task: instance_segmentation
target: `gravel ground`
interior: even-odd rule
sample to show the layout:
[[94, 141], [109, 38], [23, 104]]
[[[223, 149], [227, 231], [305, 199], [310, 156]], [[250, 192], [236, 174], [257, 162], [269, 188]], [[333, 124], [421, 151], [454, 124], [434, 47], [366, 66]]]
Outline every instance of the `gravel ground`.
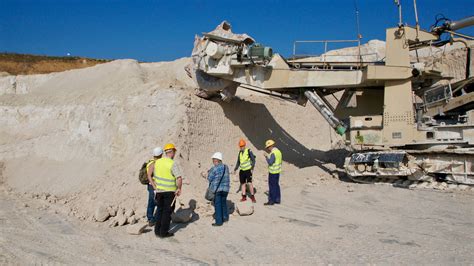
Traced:
[[[472, 202], [474, 198], [473, 192], [445, 192], [433, 190], [411, 190], [379, 185], [362, 185], [336, 181], [332, 184], [312, 185], [299, 185], [283, 188], [283, 203], [268, 208], [262, 205], [264, 195], [258, 194], [254, 214], [245, 218], [232, 214], [230, 222], [219, 228], [211, 227], [211, 216], [202, 215], [189, 224], [174, 225], [172, 230], [176, 232], [175, 238], [163, 240], [155, 237], [151, 228], [139, 236], [127, 235], [123, 227], [109, 228], [96, 223], [84, 222], [56, 213], [53, 206], [45, 206], [38, 200], [26, 199], [4, 191], [0, 195], [0, 263], [99, 263], [140, 264], [144, 263], [203, 264], [228, 264], [232, 263], [251, 264], [297, 264], [320, 263], [357, 264], [468, 264], [473, 262], [474, 235]], [[233, 202], [237, 201], [239, 195], [232, 193], [229, 198]]]

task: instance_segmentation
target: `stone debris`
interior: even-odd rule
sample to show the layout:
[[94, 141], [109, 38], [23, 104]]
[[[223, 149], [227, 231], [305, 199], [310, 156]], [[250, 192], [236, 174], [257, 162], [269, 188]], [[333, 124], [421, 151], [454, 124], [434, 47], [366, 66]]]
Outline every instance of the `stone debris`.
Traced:
[[127, 222], [127, 217], [121, 212], [119, 212], [116, 217], [117, 222], [118, 220], [118, 225], [121, 226], [125, 225]]
[[139, 223], [131, 225], [130, 225], [126, 227], [126, 230], [128, 234], [135, 235], [140, 235], [147, 226], [147, 224]]
[[439, 190], [446, 190], [448, 187], [447, 183], [443, 182], [436, 182], [436, 183], [433, 188]]
[[418, 187], [416, 188], [428, 188], [430, 186], [430, 182], [422, 182], [416, 186]]
[[137, 223], [137, 219], [133, 214], [132, 216], [127, 218], [127, 223], [131, 225]]
[[252, 215], [254, 212], [254, 207], [251, 201], [245, 201], [243, 202], [237, 202], [236, 206], [236, 210], [239, 215], [241, 216], [245, 216]]
[[103, 222], [107, 220], [110, 216], [109, 212], [105, 206], [101, 205], [100, 205], [96, 208], [94, 216], [95, 220], [99, 222]]
[[133, 211], [135, 210], [129, 209], [125, 211], [125, 215], [126, 217], [130, 217], [134, 215], [135, 212]]
[[109, 213], [109, 214], [111, 217], [115, 217], [117, 213], [117, 210], [113, 207], [109, 207], [107, 208]]
[[109, 227], [114, 227], [118, 226], [118, 222], [116, 218], [112, 218], [114, 219], [111, 219], [109, 223]]

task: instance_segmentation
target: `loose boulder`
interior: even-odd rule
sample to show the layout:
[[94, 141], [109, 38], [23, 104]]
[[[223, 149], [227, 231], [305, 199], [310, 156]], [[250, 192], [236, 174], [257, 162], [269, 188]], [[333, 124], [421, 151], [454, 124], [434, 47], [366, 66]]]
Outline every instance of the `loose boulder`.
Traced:
[[135, 235], [140, 235], [147, 226], [147, 225], [142, 223], [139, 223], [135, 224], [127, 226], [126, 230], [128, 234]]
[[118, 220], [118, 225], [121, 226], [125, 225], [127, 222], [127, 217], [122, 213], [120, 211], [116, 217], [117, 222]]
[[106, 207], [102, 205], [98, 205], [100, 206], [97, 206], [94, 216], [95, 220], [99, 222], [103, 222], [107, 220], [110, 216], [110, 214]]
[[246, 216], [250, 215], [254, 213], [254, 207], [251, 201], [245, 201], [243, 202], [239, 202], [236, 204], [236, 208], [237, 212], [240, 216]]

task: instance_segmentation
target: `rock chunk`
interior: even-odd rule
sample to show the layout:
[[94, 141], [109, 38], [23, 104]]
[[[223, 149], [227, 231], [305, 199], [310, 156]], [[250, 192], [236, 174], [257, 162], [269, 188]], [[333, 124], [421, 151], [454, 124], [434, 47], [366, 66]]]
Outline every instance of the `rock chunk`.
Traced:
[[101, 205], [100, 205], [98, 206], [97, 207], [94, 216], [95, 220], [99, 222], [103, 222], [107, 220], [110, 216], [109, 212], [105, 206]]
[[112, 217], [116, 216], [117, 212], [117, 210], [113, 207], [110, 206], [107, 208], [110, 216]]
[[116, 217], [117, 222], [118, 220], [118, 225], [121, 226], [125, 225], [127, 222], [127, 217], [122, 213], [120, 211]]
[[136, 222], [137, 224], [137, 217], [136, 219], [135, 215], [131, 215], [133, 216], [127, 218], [127, 223], [131, 225], [135, 224]]
[[254, 213], [254, 207], [251, 201], [245, 201], [243, 202], [239, 202], [236, 204], [236, 208], [237, 212], [240, 216], [246, 216], [250, 215]]
[[128, 234], [135, 235], [140, 235], [147, 226], [147, 224], [139, 223], [136, 224], [127, 226], [126, 230]]
[[109, 227], [114, 227], [118, 226], [118, 221], [114, 218], [115, 219], [111, 219], [109, 223]]
[[134, 214], [134, 210], [130, 209], [129, 208], [126, 212], [125, 210], [125, 216], [128, 217], [132, 217]]

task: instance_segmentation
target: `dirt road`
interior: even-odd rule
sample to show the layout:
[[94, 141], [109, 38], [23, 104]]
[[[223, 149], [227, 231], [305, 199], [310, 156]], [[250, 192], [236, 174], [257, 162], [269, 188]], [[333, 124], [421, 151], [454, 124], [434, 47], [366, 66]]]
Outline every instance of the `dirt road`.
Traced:
[[[419, 263], [454, 264], [466, 264], [474, 262], [474, 209], [472, 205], [474, 198], [472, 192], [441, 192], [433, 190], [410, 190], [377, 185], [362, 185], [339, 182], [334, 185], [299, 186], [283, 189], [283, 205], [268, 207], [262, 206], [264, 196], [260, 194], [255, 214], [247, 217], [232, 216], [231, 221], [220, 228], [211, 227], [211, 217], [198, 217], [190, 224], [174, 226], [176, 237], [164, 240], [156, 238], [151, 230], [139, 236], [126, 235], [124, 228], [108, 228], [101, 224], [85, 223], [56, 213], [52, 207], [45, 211], [37, 200], [16, 197], [11, 193], [1, 192], [0, 197], [0, 263], [118, 263], [122, 264], [139, 263], [221, 264], [236, 263], [279, 263], [283, 264], [306, 263], [364, 263], [415, 264]], [[239, 195], [232, 193], [229, 200], [235, 202]]]

